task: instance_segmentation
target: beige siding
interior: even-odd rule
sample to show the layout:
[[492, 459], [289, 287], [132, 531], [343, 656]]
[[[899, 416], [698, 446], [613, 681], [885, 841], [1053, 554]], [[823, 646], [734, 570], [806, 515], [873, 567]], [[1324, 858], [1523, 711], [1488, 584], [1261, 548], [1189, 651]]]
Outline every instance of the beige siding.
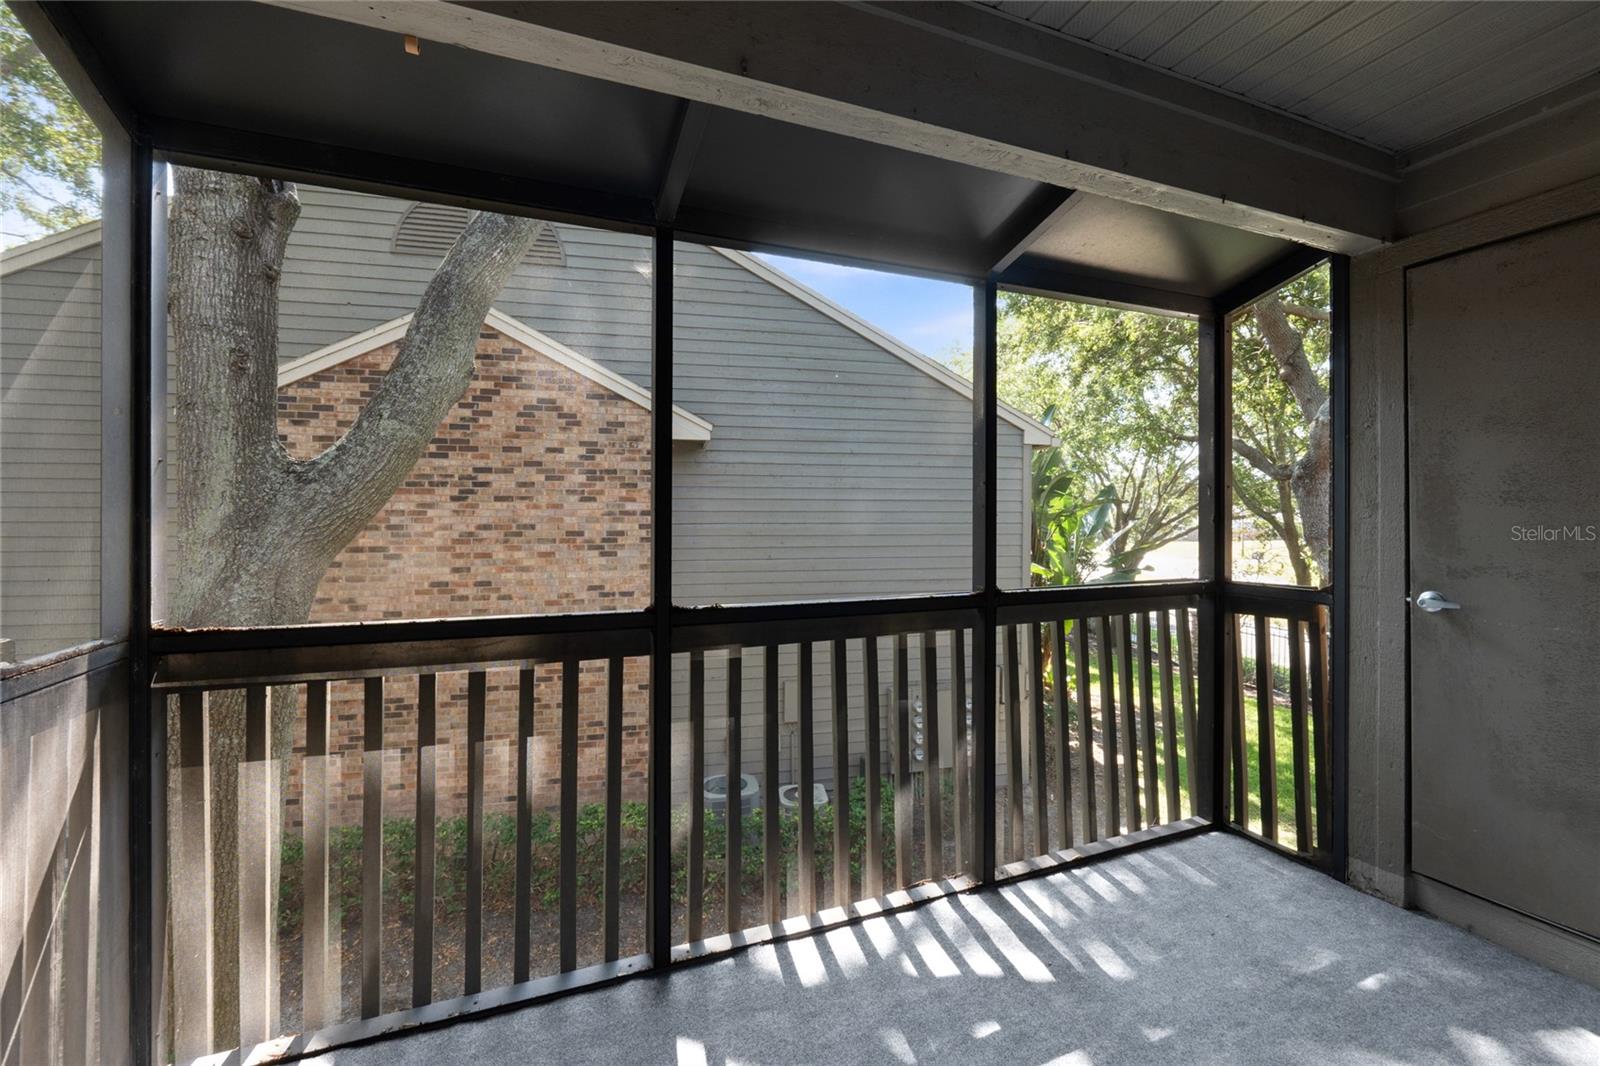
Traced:
[[16, 643], [11, 658], [17, 661], [92, 640], [98, 635], [100, 536], [100, 253], [96, 246], [0, 278], [0, 636]]

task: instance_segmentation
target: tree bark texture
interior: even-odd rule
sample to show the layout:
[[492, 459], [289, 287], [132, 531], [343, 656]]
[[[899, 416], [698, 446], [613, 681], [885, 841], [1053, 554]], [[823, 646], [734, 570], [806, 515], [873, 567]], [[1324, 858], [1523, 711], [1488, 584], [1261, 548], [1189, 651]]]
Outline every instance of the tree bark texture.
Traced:
[[[1289, 322], [1289, 311], [1277, 297], [1267, 297], [1256, 304], [1252, 311], [1267, 347], [1274, 357], [1278, 370], [1308, 428], [1308, 444], [1305, 454], [1293, 463], [1287, 479], [1298, 508], [1300, 537], [1310, 554], [1321, 582], [1330, 580], [1331, 533], [1330, 516], [1332, 461], [1331, 410], [1328, 394], [1307, 357], [1302, 334]], [[1310, 575], [1302, 576], [1297, 544], [1290, 546], [1298, 580], [1307, 584]]]

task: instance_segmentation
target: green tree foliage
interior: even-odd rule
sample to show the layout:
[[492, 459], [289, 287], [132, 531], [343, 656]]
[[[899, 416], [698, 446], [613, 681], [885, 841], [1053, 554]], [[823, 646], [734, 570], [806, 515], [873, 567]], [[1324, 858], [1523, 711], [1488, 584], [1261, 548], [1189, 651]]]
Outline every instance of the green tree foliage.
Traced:
[[[1051, 425], [1061, 444], [1034, 455], [1034, 575], [1040, 585], [1136, 577], [1148, 553], [1194, 532], [1197, 516], [1198, 331], [1193, 323], [1175, 318], [1013, 293], [1000, 295], [998, 383], [1001, 400]], [[1325, 266], [1309, 272], [1241, 313], [1232, 321], [1234, 518], [1253, 529], [1252, 542], [1281, 545], [1281, 549], [1236, 551], [1236, 572], [1288, 577], [1305, 586], [1327, 581], [1327, 397], [1329, 357], [1329, 274]], [[1292, 575], [1280, 574], [1281, 558], [1287, 558]]]
[[[1103, 580], [1124, 581], [1135, 576], [1127, 558], [1114, 553], [1116, 499], [1112, 486], [1106, 484], [1095, 491], [1081, 475], [1074, 472], [1062, 445], [1036, 449], [1031, 464], [1031, 561], [1032, 584], [1043, 587], [1081, 584], [1097, 576]], [[1040, 419], [1054, 428], [1056, 424], [1056, 410], [1052, 405]]]
[[[1197, 329], [1191, 321], [1014, 293], [1003, 293], [999, 311], [999, 395], [1005, 402], [1050, 423], [1059, 438], [1059, 457], [1049, 457], [1050, 448], [1035, 458], [1035, 490], [1049, 495], [1071, 490], [1054, 506], [1036, 501], [1036, 547], [1048, 550], [1061, 534], [1037, 537], [1040, 508], [1082, 517], [1070, 532], [1081, 547], [1085, 537], [1101, 536], [1093, 575], [1077, 570], [1078, 579], [1135, 576], [1148, 553], [1194, 532], [1196, 519]], [[1036, 550], [1035, 562], [1051, 572], [1049, 584], [1073, 571], [1058, 567]]]
[[70, 228], [100, 217], [101, 134], [50, 65], [9, 7], [0, 4], [0, 140], [4, 147], [0, 157], [0, 214], [24, 224], [28, 238]]
[[[1327, 538], [1326, 459], [1313, 444], [1320, 423], [1325, 423], [1331, 341], [1329, 271], [1325, 266], [1307, 272], [1235, 317], [1230, 324], [1232, 345], [1234, 518], [1254, 526], [1254, 541], [1281, 543], [1296, 584], [1323, 584], [1327, 578]], [[1239, 557], [1236, 550], [1235, 571], [1261, 570], [1264, 576], [1277, 576], [1273, 562], [1263, 558]], [[1297, 395], [1295, 367], [1307, 372]], [[1304, 358], [1293, 350], [1297, 342]]]

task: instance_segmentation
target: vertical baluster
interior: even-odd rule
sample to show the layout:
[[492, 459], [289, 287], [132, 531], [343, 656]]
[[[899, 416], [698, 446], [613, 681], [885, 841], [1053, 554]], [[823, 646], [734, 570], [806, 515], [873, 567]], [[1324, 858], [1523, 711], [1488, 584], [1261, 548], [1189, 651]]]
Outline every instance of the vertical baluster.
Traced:
[[1313, 828], [1317, 850], [1326, 854], [1330, 847], [1329, 828], [1331, 813], [1331, 770], [1329, 701], [1326, 638], [1328, 614], [1326, 607], [1318, 606], [1310, 624], [1310, 686], [1312, 725], [1313, 789], [1316, 799]]
[[742, 853], [742, 649], [736, 646], [728, 651], [726, 687], [726, 799], [724, 811], [726, 832], [725, 867], [725, 930], [731, 934], [743, 928], [741, 907], [743, 858]]
[[[536, 670], [531, 665], [518, 671], [518, 716], [516, 762], [516, 851], [515, 860], [513, 981], [520, 983], [531, 979], [532, 825], [534, 800], [530, 771], [530, 750], [534, 729]], [[432, 862], [432, 830], [429, 826], [429, 862]]]
[[705, 810], [704, 795], [705, 767], [705, 674], [703, 651], [690, 652], [689, 703], [690, 725], [690, 817], [688, 855], [688, 899], [687, 936], [691, 943], [703, 939], [705, 868]]
[[779, 781], [780, 767], [779, 647], [769, 643], [764, 650], [764, 700], [763, 849], [764, 897], [768, 924], [776, 924], [783, 916], [781, 893], [782, 857], [781, 853]]
[[1275, 722], [1270, 631], [1270, 619], [1262, 615], [1255, 615], [1257, 716], [1258, 730], [1258, 768], [1262, 833], [1267, 839], [1277, 841], [1277, 796], [1275, 742]]
[[620, 954], [620, 867], [621, 845], [623, 713], [623, 677], [624, 659], [614, 654], [608, 661], [608, 691], [606, 741], [606, 796], [604, 874], [604, 959], [609, 962], [618, 959]]
[[834, 801], [833, 868], [835, 906], [844, 907], [851, 903], [849, 820], [849, 742], [847, 642], [836, 638], [832, 643], [833, 710], [832, 745]]
[[1021, 652], [1018, 628], [1014, 625], [1006, 625], [1004, 629], [1002, 657], [1005, 665], [1007, 731], [1008, 811], [1006, 842], [1007, 852], [1006, 859], [1013, 861], [1023, 858], [1025, 829], [1024, 824], [1024, 791], [1021, 718], [1022, 700], [1020, 685]]
[[863, 641], [864, 669], [864, 685], [866, 700], [865, 744], [867, 764], [866, 851], [863, 873], [863, 896], [874, 899], [883, 894], [883, 847], [881, 809], [882, 804], [881, 789], [882, 772], [881, 757], [881, 694], [879, 686], [878, 637], [870, 636]]
[[1310, 855], [1313, 849], [1310, 809], [1314, 801], [1310, 794], [1309, 745], [1307, 726], [1308, 711], [1305, 687], [1304, 647], [1302, 623], [1297, 619], [1288, 619], [1290, 667], [1290, 710], [1292, 731], [1294, 804], [1297, 850]]
[[1230, 686], [1232, 698], [1227, 718], [1228, 746], [1233, 767], [1232, 785], [1234, 824], [1242, 828], [1248, 826], [1248, 772], [1247, 749], [1244, 722], [1244, 684], [1242, 616], [1233, 615], [1229, 630], [1232, 642], [1230, 659], [1232, 675]]
[[1192, 618], [1188, 608], [1177, 611], [1180, 698], [1182, 705], [1185, 763], [1191, 815], [1198, 809], [1199, 801], [1198, 790], [1199, 770], [1197, 758], [1198, 734], [1195, 685], [1195, 667], [1190, 623]]
[[238, 797], [237, 849], [238, 857], [238, 943], [239, 1047], [246, 1048], [271, 1038], [270, 1024], [275, 1005], [271, 977], [271, 949], [275, 922], [270, 912], [268, 883], [273, 867], [270, 852], [269, 819], [273, 804], [266, 688], [254, 684], [245, 690], [244, 752], [237, 779]]
[[1034, 622], [1027, 627], [1032, 664], [1030, 729], [1031, 769], [1033, 796], [1034, 854], [1043, 855], [1049, 851], [1049, 836], [1046, 735], [1045, 715], [1047, 698], [1044, 676], [1043, 631], [1040, 623]]
[[[1159, 625], [1159, 680], [1161, 695], [1163, 751], [1168, 820], [1175, 821], [1184, 817], [1181, 804], [1178, 731], [1174, 694], [1173, 646], [1171, 612], [1163, 610], [1158, 613]], [[1186, 618], [1185, 612], [1180, 611], [1180, 617]]]
[[328, 748], [327, 681], [313, 681], [306, 684], [306, 746], [303, 767], [303, 823], [304, 857], [302, 960], [302, 1006], [303, 1030], [310, 1033], [329, 1024], [334, 1017], [332, 995], [338, 987], [330, 972], [330, 901], [328, 835], [328, 792], [331, 779]]
[[1091, 618], [1081, 617], [1074, 622], [1075, 650], [1075, 675], [1078, 700], [1079, 748], [1083, 802], [1083, 825], [1085, 842], [1094, 842], [1099, 838], [1096, 785], [1092, 693], [1090, 679], [1090, 632]]
[[1106, 837], [1115, 837], [1121, 834], [1121, 812], [1118, 776], [1119, 769], [1114, 670], [1112, 656], [1113, 632], [1111, 618], [1102, 616], [1099, 620], [1099, 652], [1103, 773], [1105, 780], [1105, 799]]
[[1069, 687], [1067, 677], [1067, 641], [1064, 621], [1059, 619], [1048, 625], [1052, 642], [1054, 696], [1056, 711], [1056, 749], [1057, 809], [1057, 834], [1062, 849], [1073, 848], [1073, 805], [1071, 763]]
[[959, 873], [971, 874], [970, 849], [971, 820], [969, 747], [967, 718], [968, 708], [966, 673], [966, 631], [957, 627], [951, 632], [952, 678], [951, 698], [953, 731], [954, 735], [952, 761], [954, 769], [955, 812], [956, 823], [954, 834], [956, 866]]
[[580, 660], [570, 657], [563, 662], [562, 673], [561, 764], [560, 795], [559, 926], [559, 965], [562, 973], [577, 969], [577, 873], [578, 757], [580, 683]]
[[174, 833], [172, 863], [176, 883], [188, 885], [190, 890], [171, 893], [175, 990], [174, 1001], [174, 1050], [179, 1058], [196, 1058], [213, 1052], [212, 951], [213, 920], [211, 863], [208, 846], [207, 820], [211, 814], [206, 779], [206, 695], [198, 691], [184, 691], [178, 695], [179, 740], [178, 761], [178, 824]]
[[1153, 638], [1149, 612], [1142, 611], [1138, 614], [1140, 674], [1140, 710], [1145, 802], [1146, 824], [1152, 826], [1161, 824], [1160, 803], [1160, 773], [1158, 768], [1153, 664], [1154, 658]]
[[800, 785], [799, 792], [800, 814], [800, 836], [798, 862], [800, 912], [809, 915], [817, 909], [814, 790], [815, 786], [814, 735], [813, 650], [809, 640], [799, 643], [799, 679]]
[[436, 677], [432, 673], [418, 676], [418, 731], [415, 798], [416, 844], [414, 859], [413, 926], [413, 1006], [424, 1006], [432, 1001], [433, 943], [435, 908], [436, 846], [436, 764], [437, 750]]
[[486, 704], [486, 674], [481, 670], [469, 672], [467, 680], [467, 877], [464, 930], [464, 993], [470, 995], [480, 991], [482, 980], [482, 947], [484, 755]]
[[940, 726], [940, 710], [938, 696], [938, 667], [937, 632], [929, 631], [922, 634], [922, 655], [925, 735], [924, 765], [926, 877], [937, 880], [944, 877], [943, 776], [939, 730]]
[[1142, 827], [1139, 785], [1139, 742], [1134, 684], [1132, 637], [1133, 624], [1131, 614], [1115, 618], [1114, 623], [1118, 633], [1123, 747], [1123, 774], [1129, 831], [1137, 831]]
[[[96, 918], [92, 905], [91, 862], [88, 858], [93, 849], [93, 833], [97, 828], [95, 759], [102, 749], [99, 710], [86, 712], [80, 726], [69, 727], [70, 740], [62, 749], [68, 760], [68, 773], [58, 779], [63, 787], [75, 778], [63, 807], [56, 810], [64, 822], [62, 835], [58, 839], [58, 866], [65, 881], [56, 909], [59, 936], [56, 987], [58, 1061], [70, 1064], [90, 1061], [91, 1024], [74, 1024], [76, 1018], [90, 1019], [91, 997], [97, 986], [92, 975], [90, 940]], [[276, 1031], [277, 978], [276, 955], [268, 956], [275, 962], [269, 971], [270, 1030]], [[271, 811], [275, 822], [279, 808], [274, 795]], [[0, 788], [11, 778], [0, 770]], [[276, 840], [276, 825], [269, 832], [268, 840]], [[271, 779], [275, 784], [277, 776], [274, 768]]]
[[911, 794], [909, 726], [909, 669], [907, 635], [899, 632], [894, 639], [894, 742], [895, 794], [894, 822], [896, 839], [895, 856], [896, 890], [910, 885], [913, 875], [912, 853], [913, 803]]
[[383, 681], [381, 677], [366, 678], [364, 690], [363, 799], [363, 887], [361, 1012], [363, 1018], [376, 1017], [381, 1011], [383, 815], [383, 756], [384, 748]]

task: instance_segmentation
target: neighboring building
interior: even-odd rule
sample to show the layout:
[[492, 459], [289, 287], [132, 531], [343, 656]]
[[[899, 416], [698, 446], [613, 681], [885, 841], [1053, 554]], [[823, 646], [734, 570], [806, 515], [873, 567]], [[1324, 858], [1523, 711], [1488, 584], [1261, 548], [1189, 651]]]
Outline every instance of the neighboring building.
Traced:
[[[972, 410], [968, 383], [749, 254], [680, 244], [675, 270], [674, 599], [693, 604], [947, 592], [969, 588]], [[475, 378], [403, 488], [333, 563], [320, 586], [311, 621], [635, 609], [648, 603], [651, 508], [649, 496], [650, 246], [646, 237], [547, 223], [532, 251], [496, 302], [480, 334]], [[95, 633], [97, 576], [73, 538], [98, 544], [98, 243], [94, 226], [5, 253], [3, 271], [7, 476], [0, 499], [7, 531], [0, 635], [15, 640], [22, 657], [87, 639]], [[410, 312], [468, 215], [465, 209], [302, 187], [302, 212], [285, 256], [280, 305], [280, 429], [291, 454], [311, 456], [339, 439], [392, 359]], [[1000, 425], [999, 546], [1002, 580], [1027, 584], [1025, 484], [1032, 447], [1049, 442], [1045, 426], [1006, 410]], [[629, 771], [642, 775], [643, 663], [628, 670]], [[604, 665], [585, 674], [585, 701], [603, 699]], [[336, 741], [354, 747], [354, 718], [341, 722], [340, 698], [336, 696]], [[586, 733], [583, 776], [600, 759], [604, 741]], [[14, 390], [29, 400], [27, 421], [9, 414]], [[14, 447], [37, 463], [19, 476]], [[499, 711], [491, 709], [490, 736], [505, 735]], [[394, 692], [396, 713], [410, 701]]]

